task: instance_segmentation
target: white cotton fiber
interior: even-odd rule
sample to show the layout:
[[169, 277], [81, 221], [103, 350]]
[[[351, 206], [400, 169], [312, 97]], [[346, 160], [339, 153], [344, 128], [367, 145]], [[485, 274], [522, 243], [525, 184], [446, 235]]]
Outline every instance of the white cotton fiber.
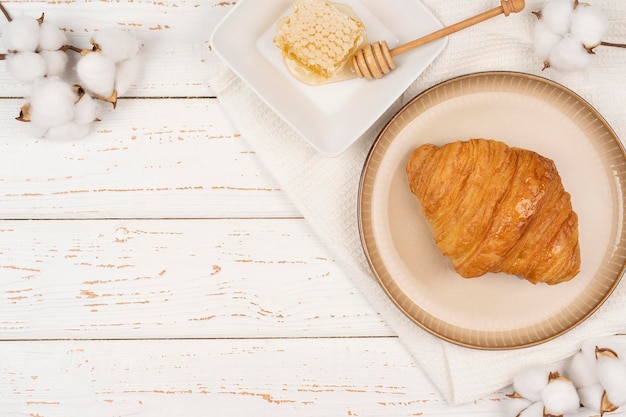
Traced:
[[604, 393], [604, 389], [601, 384], [597, 383], [597, 384], [579, 388], [578, 393], [580, 399], [580, 403], [584, 406], [592, 410], [596, 413], [599, 414], [601, 407], [602, 397]]
[[27, 16], [18, 16], [3, 27], [2, 36], [2, 41], [7, 51], [16, 51], [33, 52], [37, 49], [39, 41], [39, 22], [35, 18]]
[[548, 385], [550, 370], [545, 367], [532, 367], [514, 376], [513, 383], [513, 387], [516, 393], [523, 397], [533, 402], [541, 399], [541, 391]]
[[572, 35], [581, 41], [588, 49], [599, 45], [608, 27], [608, 20], [601, 10], [595, 7], [581, 3], [576, 9], [572, 16], [571, 27], [570, 31]]
[[548, 60], [551, 68], [563, 71], [573, 71], [585, 69], [590, 65], [592, 60], [591, 56], [579, 40], [571, 36], [566, 36], [556, 45], [550, 53]]
[[518, 417], [544, 417], [544, 404], [540, 401], [536, 402], [535, 402], [525, 409], [519, 413]]
[[116, 65], [115, 88], [117, 92], [118, 96], [125, 94], [139, 76], [141, 69], [141, 60], [137, 57], [125, 60], [120, 62]]
[[506, 406], [507, 410], [506, 415], [509, 416], [516, 416], [520, 414], [524, 410], [529, 407], [533, 403], [529, 400], [524, 398], [509, 398], [506, 402]]
[[36, 138], [41, 138], [45, 137], [46, 131], [47, 133], [48, 128], [42, 127], [35, 124], [31, 122], [27, 122], [23, 123], [20, 123], [20, 127], [23, 132], [28, 136]]
[[567, 370], [567, 375], [577, 387], [587, 387], [599, 383], [595, 361], [595, 357], [589, 359], [583, 351], [579, 351], [570, 360]]
[[6, 57], [6, 67], [9, 74], [19, 81], [26, 83], [30, 83], [37, 79], [46, 75], [47, 69], [47, 64], [45, 58], [34, 52], [17, 52], [19, 53], [8, 54]]
[[98, 101], [94, 99], [90, 96], [88, 94], [84, 94], [80, 99], [74, 106], [74, 122], [78, 124], [88, 124], [92, 122], [97, 119], [99, 108]]
[[569, 32], [572, 15], [574, 9], [573, 4], [573, 0], [549, 0], [541, 11], [541, 19], [547, 25], [550, 30], [563, 36]]
[[68, 59], [67, 53], [60, 51], [40, 51], [38, 54], [42, 56], [46, 62], [46, 76], [61, 76], [65, 71], [67, 65]]
[[68, 42], [66, 34], [61, 30], [54, 24], [47, 21], [45, 21], [40, 24], [39, 30], [39, 34], [38, 49], [41, 51], [56, 51]]
[[626, 355], [623, 350], [620, 344], [616, 341], [614, 337], [602, 337], [586, 340], [581, 346], [581, 351], [589, 361], [595, 363], [596, 355], [596, 350], [609, 350], [613, 352], [620, 357]]
[[114, 90], [114, 86], [116, 69], [115, 63], [109, 57], [97, 52], [91, 52], [82, 57], [77, 64], [77, 73], [84, 88], [102, 97], [107, 98], [111, 96]]
[[42, 127], [49, 127], [62, 125], [71, 121], [74, 115], [74, 102], [76, 97], [70, 85], [56, 78], [46, 78], [36, 82], [33, 87], [30, 102], [31, 122]]
[[537, 14], [538, 19], [534, 31], [534, 45], [537, 56], [543, 60], [545, 67], [549, 67], [560, 71], [569, 72], [577, 71], [586, 69], [592, 63], [592, 50], [602, 42], [602, 38], [608, 29], [608, 20], [601, 10], [583, 1], [567, 0], [549, 0]]
[[116, 63], [118, 63], [124, 60], [131, 59], [135, 57], [141, 48], [141, 42], [138, 40], [131, 34], [118, 28], [108, 28], [100, 31], [95, 34], [92, 39], [94, 43], [98, 45], [101, 49], [102, 53], [110, 58]]
[[579, 407], [578, 409], [564, 414], [563, 417], [598, 417], [599, 413], [598, 412], [593, 410], [586, 407]]
[[598, 368], [598, 374], [600, 381], [606, 392], [608, 398], [611, 403], [617, 406], [626, 405], [626, 362], [622, 360], [604, 356], [598, 358], [597, 364]]
[[562, 415], [565, 413], [574, 411], [579, 408], [580, 402], [576, 388], [571, 381], [562, 379], [555, 379], [549, 383], [547, 387], [541, 392], [541, 398], [544, 404], [547, 413], [553, 415]]
[[535, 25], [534, 32], [534, 46], [537, 56], [543, 61], [547, 60], [552, 49], [561, 41], [562, 37], [561, 35], [550, 30], [543, 20], [539, 20]]

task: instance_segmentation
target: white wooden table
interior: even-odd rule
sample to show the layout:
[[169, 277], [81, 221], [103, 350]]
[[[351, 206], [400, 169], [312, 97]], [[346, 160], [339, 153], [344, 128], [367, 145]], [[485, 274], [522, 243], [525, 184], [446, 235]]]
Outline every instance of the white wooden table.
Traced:
[[293, 205], [257, 160], [255, 153], [225, 117], [207, 79], [214, 57], [208, 39], [217, 22], [237, 3], [212, 0], [114, 0], [3, 1], [12, 14], [44, 15], [67, 31], [77, 45], [86, 46], [93, 31], [112, 26], [128, 28], [144, 41], [144, 73], [135, 87], [96, 125], [93, 133], [84, 140], [57, 142], [28, 138], [15, 120], [26, 89], [8, 76], [0, 61], [0, 341], [0, 416], [7, 416], [338, 416], [503, 415], [508, 389], [473, 403], [453, 408], [448, 406], [403, 348], [398, 339], [341, 271]]

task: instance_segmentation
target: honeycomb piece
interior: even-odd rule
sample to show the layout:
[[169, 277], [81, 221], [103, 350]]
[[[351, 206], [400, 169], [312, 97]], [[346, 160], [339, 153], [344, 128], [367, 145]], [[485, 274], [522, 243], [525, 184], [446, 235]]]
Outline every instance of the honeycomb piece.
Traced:
[[294, 10], [292, 15], [281, 21], [278, 26], [274, 42], [286, 58], [294, 61], [313, 75], [327, 79], [331, 77], [347, 62], [350, 57], [358, 48], [365, 38], [365, 28], [359, 20], [341, 11], [333, 4], [324, 0], [297, 0], [294, 4]]

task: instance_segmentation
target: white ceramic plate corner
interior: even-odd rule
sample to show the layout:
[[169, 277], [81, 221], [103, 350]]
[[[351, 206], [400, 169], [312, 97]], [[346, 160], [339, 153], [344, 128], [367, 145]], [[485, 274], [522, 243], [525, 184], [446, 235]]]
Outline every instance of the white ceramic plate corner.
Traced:
[[[278, 20], [292, 12], [292, 0], [243, 0], [218, 24], [211, 37], [211, 44], [214, 51], [265, 103], [319, 152], [330, 157], [339, 155], [366, 132], [428, 66], [442, 50], [446, 43], [446, 39], [441, 39], [395, 58], [397, 68], [391, 73], [380, 79], [372, 81], [357, 79], [318, 86], [309, 86], [295, 79], [285, 67], [281, 53], [272, 43]], [[395, 0], [391, 2], [376, 0], [340, 0], [336, 2], [348, 5], [364, 23], [370, 42], [386, 40], [391, 48], [442, 28], [442, 24], [417, 0]]]

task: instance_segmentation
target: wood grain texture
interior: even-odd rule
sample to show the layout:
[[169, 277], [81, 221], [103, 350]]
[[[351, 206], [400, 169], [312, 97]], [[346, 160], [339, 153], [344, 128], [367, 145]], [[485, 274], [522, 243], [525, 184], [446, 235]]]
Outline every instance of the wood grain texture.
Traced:
[[479, 409], [481, 416], [503, 416], [506, 405], [505, 391], [496, 393], [480, 401], [451, 409], [440, 397], [395, 338], [344, 338], [337, 339], [192, 340], [128, 341], [66, 341], [16, 342], [0, 344], [1, 365], [4, 376], [0, 384], [3, 400], [1, 415], [24, 415], [52, 417], [83, 414], [86, 409], [92, 417], [126, 415], [203, 417], [210, 416], [395, 416], [468, 415]]
[[0, 139], [0, 217], [5, 218], [166, 218], [191, 217], [195, 218], [232, 217], [288, 217], [300, 215], [288, 198], [260, 164], [253, 150], [230, 124], [215, 99], [122, 99], [115, 111], [105, 105], [99, 122], [92, 125], [93, 133], [83, 139], [74, 141], [53, 141], [36, 139], [28, 136], [25, 124], [14, 120], [23, 100], [0, 100], [0, 117], [6, 124]]
[[219, 64], [208, 43], [214, 27], [239, 2], [208, 0], [15, 0], [2, 2], [12, 14], [41, 15], [67, 32], [73, 45], [86, 48], [95, 31], [114, 26], [130, 30], [143, 41], [143, 73], [114, 110], [106, 106], [91, 135], [79, 141], [49, 141], [30, 138], [15, 119], [29, 87], [16, 82], [0, 67], [0, 381], [0, 416], [60, 417], [85, 416], [338, 416], [505, 415], [507, 389], [467, 405], [452, 408], [447, 404], [394, 335], [335, 262], [333, 258], [222, 111], [208, 80]]
[[393, 333], [341, 272], [304, 220], [197, 220], [0, 221], [0, 311], [0, 339], [173, 338], [319, 337], [392, 336]]

